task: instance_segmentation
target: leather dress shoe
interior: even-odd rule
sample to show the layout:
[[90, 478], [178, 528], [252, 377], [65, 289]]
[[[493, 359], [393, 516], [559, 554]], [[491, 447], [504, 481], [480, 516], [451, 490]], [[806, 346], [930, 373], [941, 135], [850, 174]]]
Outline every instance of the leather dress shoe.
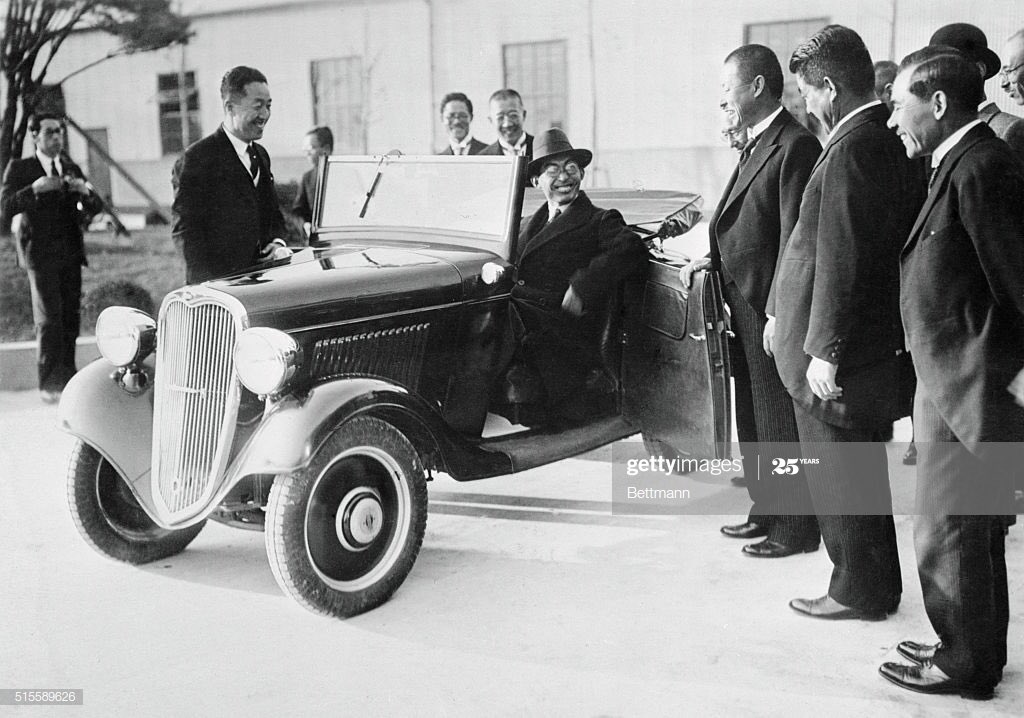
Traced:
[[811, 617], [827, 620], [850, 620], [881, 621], [887, 618], [888, 613], [892, 613], [896, 611], [883, 611], [871, 612], [845, 606], [826, 595], [816, 599], [794, 599], [789, 603], [790, 607], [798, 612]]
[[766, 539], [758, 543], [745, 545], [741, 551], [745, 554], [751, 556], [765, 558], [780, 558], [802, 553], [810, 553], [818, 550], [819, 544], [817, 541], [812, 544], [803, 544], [805, 545], [793, 544], [789, 545]]
[[744, 523], [735, 525], [728, 525], [721, 527], [721, 533], [732, 538], [751, 539], [766, 536], [768, 531], [766, 527], [757, 523], [748, 521]]
[[963, 697], [976, 700], [987, 700], [993, 697], [993, 688], [972, 684], [949, 677], [942, 670], [930, 663], [923, 665], [910, 665], [888, 662], [880, 666], [879, 673], [885, 678], [896, 685], [912, 691], [928, 694], [959, 694]]
[[940, 644], [924, 644], [908, 640], [900, 642], [897, 646], [897, 652], [903, 657], [919, 665], [930, 663], [934, 658], [936, 651]]
[[912, 441], [909, 445], [902, 459], [902, 463], [905, 465], [916, 465], [917, 461], [917, 450], [915, 445]]

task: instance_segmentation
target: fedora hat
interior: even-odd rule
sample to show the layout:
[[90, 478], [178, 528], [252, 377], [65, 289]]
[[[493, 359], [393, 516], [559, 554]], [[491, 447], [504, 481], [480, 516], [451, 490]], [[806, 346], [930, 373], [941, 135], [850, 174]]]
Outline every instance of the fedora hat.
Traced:
[[1000, 67], [1000, 59], [997, 54], [987, 47], [987, 39], [983, 31], [971, 24], [965, 23], [954, 23], [943, 26], [932, 35], [928, 45], [943, 45], [950, 46], [958, 50], [973, 62], [982, 62], [985, 67], [984, 79], [988, 79], [996, 75]]
[[544, 163], [557, 156], [569, 155], [582, 168], [586, 167], [592, 160], [592, 152], [586, 149], [574, 149], [564, 131], [557, 128], [552, 128], [543, 132], [534, 140], [533, 151], [533, 159], [528, 166], [527, 176], [531, 178], [539, 174]]

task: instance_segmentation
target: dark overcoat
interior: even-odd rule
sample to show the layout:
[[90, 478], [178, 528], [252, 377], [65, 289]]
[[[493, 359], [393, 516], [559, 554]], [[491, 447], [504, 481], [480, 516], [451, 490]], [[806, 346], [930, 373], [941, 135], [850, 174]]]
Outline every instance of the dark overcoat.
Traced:
[[[600, 366], [600, 340], [609, 299], [625, 280], [641, 276], [645, 269], [648, 255], [644, 243], [626, 226], [620, 211], [596, 208], [583, 191], [564, 213], [549, 223], [547, 205], [542, 205], [530, 219], [519, 235], [514, 255], [513, 324], [517, 329], [517, 338], [524, 356], [539, 372], [550, 404], [556, 404], [579, 391], [586, 380], [589, 371]], [[582, 300], [583, 316], [577, 317], [563, 311], [560, 305], [570, 284]]]
[[[892, 421], [899, 412], [898, 359], [904, 344], [899, 315], [899, 253], [923, 201], [926, 183], [907, 157], [902, 143], [886, 125], [888, 113], [884, 105], [876, 105], [855, 114], [836, 129], [816, 163], [803, 194], [799, 217], [785, 250], [768, 301], [768, 314], [776, 316], [775, 355], [781, 378], [796, 403], [820, 420], [840, 427], [874, 429]], [[812, 393], [805, 376], [812, 356], [837, 364], [836, 383], [844, 390], [840, 399], [823, 402]]]
[[172, 184], [174, 189], [172, 234], [183, 250], [186, 266], [186, 281], [190, 284], [233, 273], [256, 264], [261, 250], [276, 237], [285, 238], [286, 231], [275, 190], [269, 155], [263, 147], [253, 142], [260, 166], [259, 184], [255, 187], [246, 167], [241, 163], [222, 125], [217, 131], [190, 146], [175, 163], [172, 173]]
[[1024, 167], [986, 125], [973, 127], [943, 159], [930, 192], [901, 255], [901, 314], [918, 379], [949, 428], [970, 451], [979, 452], [981, 442], [1024, 442], [1024, 412], [1006, 388], [1024, 365]]

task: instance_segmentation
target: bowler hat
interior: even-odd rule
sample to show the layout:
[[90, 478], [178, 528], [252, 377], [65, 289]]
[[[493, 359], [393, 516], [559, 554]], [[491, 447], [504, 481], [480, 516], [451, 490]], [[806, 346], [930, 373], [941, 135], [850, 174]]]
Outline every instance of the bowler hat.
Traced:
[[930, 45], [943, 45], [950, 46], [958, 50], [973, 62], [981, 62], [985, 65], [984, 79], [988, 79], [996, 75], [1000, 67], [1000, 59], [997, 54], [987, 47], [987, 39], [983, 31], [971, 24], [965, 23], [953, 23], [942, 27], [933, 34], [929, 42]]
[[592, 152], [586, 149], [574, 149], [563, 130], [556, 128], [552, 128], [543, 132], [535, 139], [533, 147], [533, 159], [528, 166], [528, 177], [532, 178], [540, 173], [544, 163], [557, 156], [567, 155], [574, 159], [581, 168], [585, 167], [592, 161]]

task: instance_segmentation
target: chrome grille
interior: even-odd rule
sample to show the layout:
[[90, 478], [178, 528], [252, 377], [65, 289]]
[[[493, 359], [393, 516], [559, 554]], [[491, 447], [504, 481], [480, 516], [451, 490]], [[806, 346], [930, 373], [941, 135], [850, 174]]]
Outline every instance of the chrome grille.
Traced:
[[153, 494], [166, 512], [168, 520], [188, 518], [202, 508], [216, 487], [216, 479], [223, 473], [233, 437], [240, 397], [240, 387], [234, 373], [233, 352], [237, 337], [245, 325], [245, 313], [235, 299], [212, 290], [186, 288], [168, 295], [161, 308], [158, 333], [153, 442]]
[[367, 374], [389, 378], [415, 391], [419, 381], [429, 330], [429, 322], [414, 325], [321, 340], [314, 344], [310, 371], [313, 378], [318, 380], [349, 373]]

